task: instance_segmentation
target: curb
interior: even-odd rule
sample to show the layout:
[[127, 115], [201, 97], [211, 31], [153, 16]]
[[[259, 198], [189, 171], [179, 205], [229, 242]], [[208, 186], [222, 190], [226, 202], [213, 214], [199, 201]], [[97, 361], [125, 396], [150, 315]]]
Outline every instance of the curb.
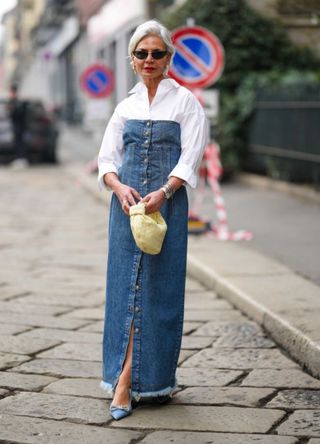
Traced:
[[246, 315], [256, 321], [270, 336], [275, 342], [286, 350], [292, 358], [293, 358], [314, 377], [320, 378], [320, 347], [300, 330], [295, 327], [283, 318], [256, 301], [238, 287], [199, 261], [192, 254], [188, 254], [188, 274], [204, 285], [207, 289], [215, 291], [218, 295], [224, 298]]
[[236, 182], [255, 187], [272, 190], [278, 191], [294, 196], [294, 197], [320, 204], [320, 192], [316, 190], [310, 186], [304, 185], [300, 185], [274, 179], [250, 173], [240, 173], [235, 176]]
[[[314, 377], [320, 378], [320, 346], [284, 317], [281, 316], [256, 300], [237, 285], [232, 284], [231, 280], [225, 277], [211, 266], [207, 266], [204, 261], [198, 259], [195, 254], [190, 253], [190, 247], [187, 259], [188, 274], [206, 287], [207, 289], [215, 291], [221, 297], [226, 299], [239, 310], [249, 317], [255, 320], [270, 336], [276, 343], [282, 347], [306, 370]], [[111, 198], [110, 193], [100, 192], [96, 181], [90, 175], [86, 174], [77, 167], [66, 167], [65, 170], [97, 200], [109, 207]]]

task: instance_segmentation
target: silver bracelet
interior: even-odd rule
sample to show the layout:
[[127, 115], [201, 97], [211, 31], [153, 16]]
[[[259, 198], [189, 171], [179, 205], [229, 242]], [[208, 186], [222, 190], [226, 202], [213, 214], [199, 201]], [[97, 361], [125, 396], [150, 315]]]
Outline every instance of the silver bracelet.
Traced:
[[169, 181], [164, 185], [160, 188], [164, 193], [166, 199], [170, 199], [173, 195], [175, 191], [175, 190]]

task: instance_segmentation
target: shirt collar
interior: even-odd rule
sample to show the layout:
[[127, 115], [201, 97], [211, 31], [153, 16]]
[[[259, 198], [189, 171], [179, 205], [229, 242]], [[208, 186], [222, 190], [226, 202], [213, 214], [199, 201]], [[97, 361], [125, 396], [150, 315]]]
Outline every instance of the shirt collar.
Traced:
[[[179, 84], [173, 79], [169, 78], [164, 78], [166, 79], [161, 80], [158, 86], [158, 88], [157, 93], [161, 91], [167, 91], [171, 89], [179, 88]], [[140, 94], [145, 91], [146, 87], [144, 83], [142, 82], [138, 82], [129, 92], [129, 94], [133, 94], [135, 93]]]

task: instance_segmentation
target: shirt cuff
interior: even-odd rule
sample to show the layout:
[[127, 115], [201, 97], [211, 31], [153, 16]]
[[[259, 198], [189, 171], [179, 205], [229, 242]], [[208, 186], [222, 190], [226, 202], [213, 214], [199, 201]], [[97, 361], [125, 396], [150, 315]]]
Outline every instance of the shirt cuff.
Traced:
[[98, 182], [100, 190], [100, 191], [104, 189], [110, 190], [110, 186], [109, 188], [105, 183], [103, 179], [104, 175], [111, 172], [118, 174], [118, 171], [116, 167], [113, 163], [105, 163], [100, 165], [99, 164]]
[[191, 188], [195, 188], [197, 184], [197, 175], [194, 171], [190, 166], [186, 164], [178, 163], [170, 173], [168, 177], [174, 176], [179, 178], [185, 181]]

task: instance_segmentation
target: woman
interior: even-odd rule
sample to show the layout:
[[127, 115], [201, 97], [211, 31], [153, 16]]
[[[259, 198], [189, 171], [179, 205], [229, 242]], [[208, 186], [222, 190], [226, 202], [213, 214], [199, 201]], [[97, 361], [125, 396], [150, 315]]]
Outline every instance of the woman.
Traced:
[[[166, 76], [174, 51], [168, 30], [156, 21], [148, 21], [137, 28], [129, 43], [129, 52], [132, 68], [143, 79], [129, 92], [130, 96], [118, 105], [107, 126], [98, 158], [100, 183], [113, 191], [110, 213], [105, 325], [103, 343], [103, 379], [101, 387], [112, 392], [114, 396], [110, 409], [113, 419], [120, 419], [132, 412], [131, 401], [147, 400], [162, 402], [171, 398], [177, 386], [175, 375], [182, 337], [186, 267], [187, 233], [187, 216], [188, 210], [185, 183], [195, 188], [197, 171], [206, 141], [206, 121], [203, 109], [191, 93]], [[130, 229], [129, 208], [141, 200], [146, 204], [146, 214], [160, 210], [168, 226], [161, 252], [153, 256], [144, 253], [136, 246]]]

